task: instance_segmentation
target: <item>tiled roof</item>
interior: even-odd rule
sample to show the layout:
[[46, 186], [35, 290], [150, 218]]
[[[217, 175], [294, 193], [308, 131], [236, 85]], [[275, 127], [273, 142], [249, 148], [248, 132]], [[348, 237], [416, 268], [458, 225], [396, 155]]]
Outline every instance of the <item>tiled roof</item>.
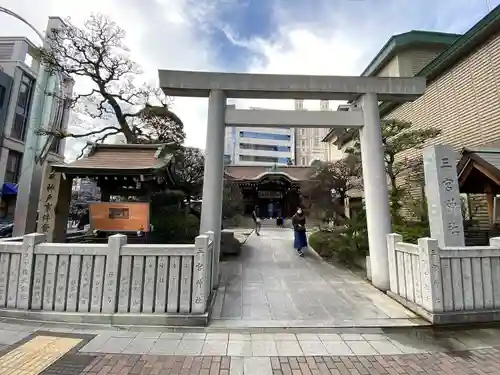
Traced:
[[163, 151], [165, 145], [131, 145], [127, 144], [113, 145], [102, 145], [93, 146], [93, 148], [89, 155], [81, 159], [68, 164], [63, 164], [52, 166], [57, 170], [68, 172], [75, 170], [81, 171], [83, 170], [104, 171], [108, 170], [119, 171], [142, 171], [162, 168], [167, 165], [170, 159]]
[[483, 148], [471, 149], [463, 148], [461, 158], [458, 163], [458, 173], [460, 174], [466, 166], [468, 161], [472, 159], [481, 164], [487, 163], [490, 168], [495, 168], [500, 175], [500, 148]]
[[253, 180], [260, 179], [265, 173], [279, 173], [288, 175], [292, 180], [303, 181], [308, 180], [311, 169], [310, 167], [296, 166], [277, 166], [276, 168], [265, 166], [226, 166], [226, 175], [237, 180]]
[[485, 149], [479, 148], [481, 149], [473, 150], [469, 150], [469, 151], [474, 153], [479, 157], [492, 166], [500, 170], [500, 149]]

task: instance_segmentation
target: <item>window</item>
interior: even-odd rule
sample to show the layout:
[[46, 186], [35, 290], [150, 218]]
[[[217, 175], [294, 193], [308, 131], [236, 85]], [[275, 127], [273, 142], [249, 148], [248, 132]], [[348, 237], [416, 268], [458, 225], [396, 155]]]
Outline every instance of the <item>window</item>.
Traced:
[[26, 129], [28, 124], [32, 93], [34, 85], [34, 80], [27, 76], [28, 75], [23, 75], [21, 82], [17, 101], [15, 111], [15, 115], [13, 127], [11, 133], [11, 137], [25, 141]]
[[304, 106], [304, 101], [302, 100], [295, 100], [295, 109], [298, 110], [302, 110]]
[[279, 158], [278, 161], [279, 164], [284, 164], [289, 165], [291, 162], [291, 158]]
[[260, 162], [272, 163], [279, 164], [283, 164], [287, 165], [291, 163], [291, 158], [283, 157], [278, 158], [270, 156], [248, 155], [240, 155], [239, 159], [241, 160], [239, 161]]
[[278, 163], [279, 159], [275, 157], [268, 156], [248, 155], [240, 155], [240, 161], [248, 161], [261, 162]]
[[277, 146], [277, 151], [282, 152], [287, 152], [291, 151], [291, 147], [285, 146]]
[[252, 144], [244, 143], [240, 143], [240, 148], [242, 149], [246, 149], [264, 151], [288, 152], [292, 149], [288, 146], [268, 145]]
[[5, 182], [10, 183], [17, 183], [20, 176], [20, 171], [22, 160], [22, 154], [13, 150], [9, 150], [5, 175]]
[[254, 132], [240, 131], [240, 137], [243, 138], [263, 139], [274, 140], [280, 140], [289, 141], [291, 138], [291, 136], [286, 134], [261, 133], [255, 132]]

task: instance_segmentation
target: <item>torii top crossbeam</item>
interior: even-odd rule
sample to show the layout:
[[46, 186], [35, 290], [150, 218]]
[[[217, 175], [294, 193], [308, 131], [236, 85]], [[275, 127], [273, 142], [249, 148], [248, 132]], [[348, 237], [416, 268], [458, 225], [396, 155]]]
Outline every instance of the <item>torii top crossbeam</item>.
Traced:
[[423, 94], [426, 86], [425, 78], [421, 77], [414, 78], [331, 76], [285, 75], [239, 73], [201, 72], [189, 71], [159, 70], [160, 86], [167, 95], [185, 97], [208, 97], [211, 90], [222, 90], [228, 98], [290, 99], [333, 100], [355, 100], [360, 96], [366, 93], [376, 93], [379, 101], [395, 101], [402, 102], [414, 100]]

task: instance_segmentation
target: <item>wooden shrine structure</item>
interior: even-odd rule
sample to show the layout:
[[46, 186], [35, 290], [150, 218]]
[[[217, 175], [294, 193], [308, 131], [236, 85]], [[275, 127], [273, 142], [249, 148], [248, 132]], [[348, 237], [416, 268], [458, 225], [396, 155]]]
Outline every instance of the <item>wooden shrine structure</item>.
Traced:
[[173, 155], [168, 144], [94, 144], [87, 155], [83, 158], [67, 164], [58, 164], [46, 166], [39, 208], [37, 231], [46, 235], [47, 241], [52, 242], [64, 242], [66, 234], [68, 217], [71, 198], [72, 182], [74, 178], [89, 178], [95, 180], [101, 191], [101, 201], [108, 202], [111, 196], [135, 197], [137, 201], [148, 202], [152, 194], [165, 188], [175, 186], [173, 167]]

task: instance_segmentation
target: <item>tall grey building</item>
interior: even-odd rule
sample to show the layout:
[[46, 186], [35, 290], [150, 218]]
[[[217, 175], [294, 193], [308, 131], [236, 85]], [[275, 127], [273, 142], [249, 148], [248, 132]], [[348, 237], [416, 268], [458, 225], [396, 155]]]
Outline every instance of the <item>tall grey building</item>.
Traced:
[[[30, 113], [37, 75], [40, 65], [36, 58], [37, 48], [31, 41], [23, 37], [0, 37], [0, 183], [1, 189], [0, 220], [11, 221], [14, 214], [20, 177], [24, 173], [21, 169], [26, 139], [28, 131]], [[67, 128], [70, 109], [60, 100], [46, 100], [45, 105], [48, 110], [42, 126], [52, 125], [52, 129], [63, 130]], [[55, 140], [51, 143], [47, 161], [64, 161], [64, 140]], [[73, 89], [73, 81], [69, 80], [61, 86], [59, 96], [70, 96]]]

